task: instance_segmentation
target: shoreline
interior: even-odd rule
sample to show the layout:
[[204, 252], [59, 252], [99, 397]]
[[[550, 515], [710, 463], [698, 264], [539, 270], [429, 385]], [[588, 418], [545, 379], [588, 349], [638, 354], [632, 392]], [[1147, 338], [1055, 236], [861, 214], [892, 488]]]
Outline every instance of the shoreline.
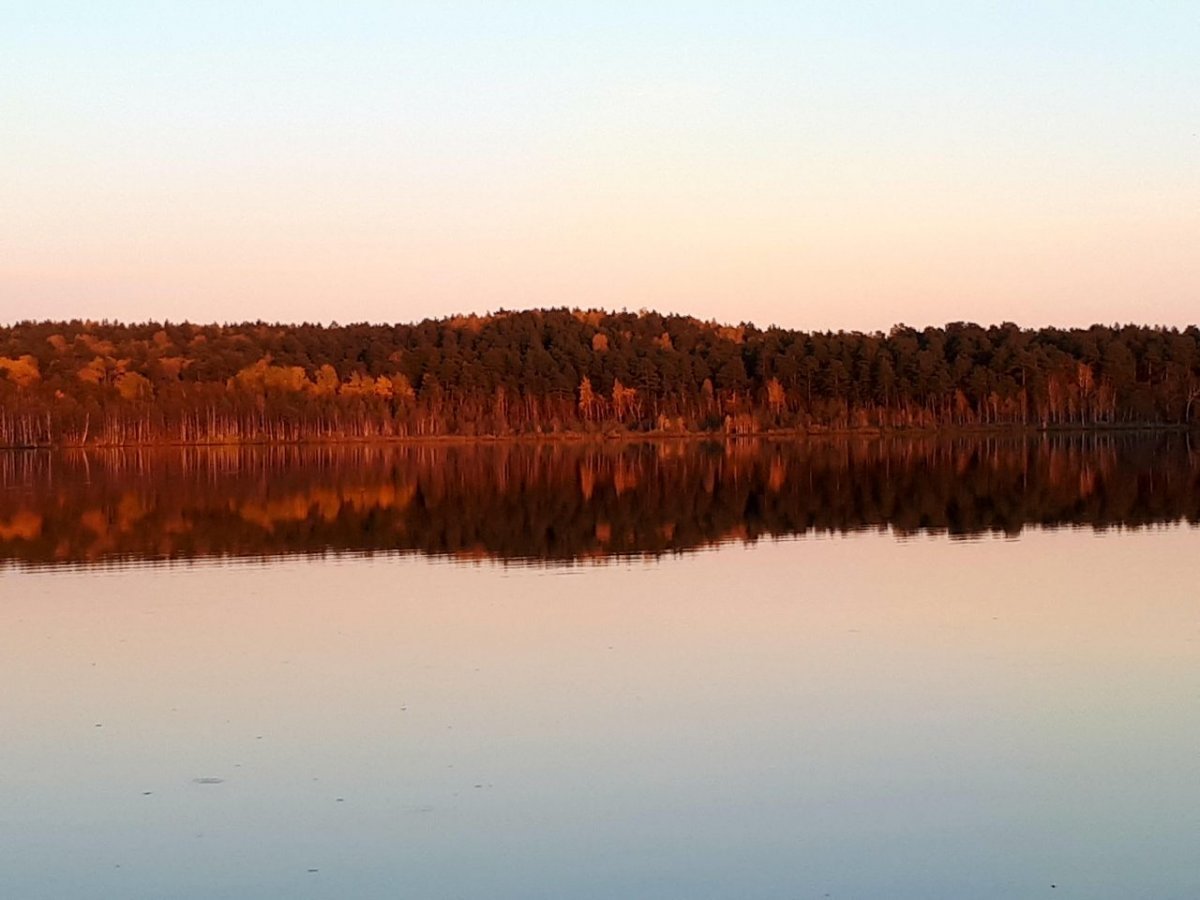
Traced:
[[1023, 425], [953, 426], [929, 428], [883, 428], [877, 427], [798, 429], [776, 429], [739, 433], [717, 432], [560, 432], [535, 434], [362, 436], [320, 436], [290, 440], [227, 440], [181, 441], [164, 440], [111, 443], [50, 443], [27, 445], [0, 445], [0, 451], [43, 451], [133, 449], [182, 449], [251, 447], [353, 446], [432, 446], [560, 444], [566, 445], [650, 443], [725, 443], [750, 440], [779, 442], [853, 438], [876, 439], [888, 438], [1037, 437], [1062, 435], [1149, 434], [1190, 434], [1200, 430], [1200, 424], [1127, 424], [1027, 426]]

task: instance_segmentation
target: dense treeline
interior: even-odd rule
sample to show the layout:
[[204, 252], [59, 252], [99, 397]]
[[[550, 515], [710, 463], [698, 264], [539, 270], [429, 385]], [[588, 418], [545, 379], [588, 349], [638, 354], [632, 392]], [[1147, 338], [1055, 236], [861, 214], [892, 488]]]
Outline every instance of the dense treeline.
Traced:
[[0, 560], [27, 565], [337, 552], [415, 552], [475, 559], [566, 561], [683, 552], [718, 542], [775, 536], [890, 528], [897, 533], [1016, 534], [1028, 526], [1137, 527], [1181, 522], [1200, 523], [1200, 456], [1182, 434], [1059, 434], [1042, 436], [832, 438], [801, 441], [641, 442], [383, 446], [370, 444], [309, 446], [18, 451], [0, 455]]
[[1200, 328], [1172, 329], [1135, 326], [1026, 330], [1010, 324], [988, 327], [962, 323], [920, 330], [898, 325], [888, 333], [809, 333], [748, 325], [722, 326], [682, 316], [555, 309], [463, 317], [399, 325], [198, 325], [186, 323], [26, 322], [0, 328], [0, 446], [277, 441], [334, 438], [539, 434], [570, 432], [718, 432], [1016, 426], [1035, 427], [1194, 423], [1200, 406]]

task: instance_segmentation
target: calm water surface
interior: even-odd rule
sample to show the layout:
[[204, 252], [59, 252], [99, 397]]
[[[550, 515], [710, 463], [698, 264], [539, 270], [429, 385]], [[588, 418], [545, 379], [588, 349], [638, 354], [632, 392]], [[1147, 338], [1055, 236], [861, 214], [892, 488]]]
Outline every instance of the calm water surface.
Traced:
[[1200, 530], [1200, 460], [1182, 438], [1076, 441], [520, 448], [8, 455], [0, 474], [0, 897], [119, 897], [1186, 898], [1200, 897]]

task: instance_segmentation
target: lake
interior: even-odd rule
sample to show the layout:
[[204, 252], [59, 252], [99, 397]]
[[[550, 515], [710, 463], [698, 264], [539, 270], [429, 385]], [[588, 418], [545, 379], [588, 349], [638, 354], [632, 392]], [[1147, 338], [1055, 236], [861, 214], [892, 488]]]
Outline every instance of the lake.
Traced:
[[1178, 434], [933, 439], [355, 446], [0, 453], [0, 896], [18, 898], [385, 897], [456, 898], [1194, 898], [1200, 895], [1200, 450]]

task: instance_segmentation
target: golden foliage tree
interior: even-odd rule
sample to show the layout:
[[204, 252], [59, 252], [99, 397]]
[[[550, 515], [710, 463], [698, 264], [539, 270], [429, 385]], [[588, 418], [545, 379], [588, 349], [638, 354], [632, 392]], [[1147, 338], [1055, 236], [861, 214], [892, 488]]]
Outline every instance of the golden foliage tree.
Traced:
[[24, 355], [15, 359], [0, 356], [0, 371], [4, 371], [8, 378], [21, 388], [31, 387], [40, 381], [41, 377], [37, 360], [32, 355]]

